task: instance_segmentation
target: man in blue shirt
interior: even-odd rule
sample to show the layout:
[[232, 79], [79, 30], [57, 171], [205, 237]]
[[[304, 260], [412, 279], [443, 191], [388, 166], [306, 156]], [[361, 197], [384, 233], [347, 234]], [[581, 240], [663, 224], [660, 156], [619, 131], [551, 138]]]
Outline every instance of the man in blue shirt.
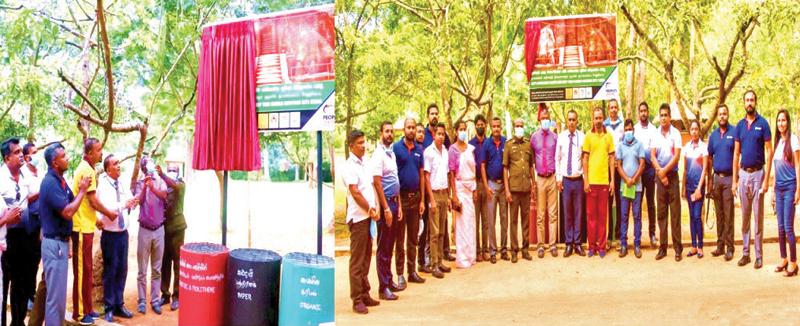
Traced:
[[620, 146], [616, 149], [617, 168], [617, 172], [622, 181], [620, 185], [626, 189], [634, 188], [632, 192], [633, 197], [626, 196], [625, 191], [620, 191], [621, 210], [620, 227], [620, 250], [619, 257], [622, 258], [627, 255], [627, 236], [628, 216], [632, 210], [634, 223], [634, 253], [637, 258], [641, 258], [641, 227], [642, 229], [641, 216], [642, 184], [640, 178], [644, 170], [646, 153], [642, 143], [637, 140], [634, 136], [634, 125], [632, 119], [626, 119], [624, 126], [624, 134], [623, 139], [619, 142]]
[[708, 158], [714, 173], [709, 173], [708, 188], [707, 193], [714, 201], [717, 229], [717, 248], [711, 253], [715, 258], [724, 254], [725, 261], [729, 261], [733, 258], [734, 248], [733, 238], [734, 204], [732, 187], [733, 155], [735, 143], [734, 136], [735, 130], [728, 122], [729, 109], [725, 104], [721, 104], [717, 109], [718, 128], [711, 133], [708, 140]]
[[478, 186], [476, 187], [477, 199], [474, 204], [475, 208], [476, 251], [476, 262], [481, 262], [485, 260], [489, 260], [488, 236], [489, 221], [488, 219], [487, 194], [483, 185], [484, 175], [481, 169], [481, 165], [485, 158], [485, 154], [483, 147], [485, 142], [486, 120], [482, 114], [477, 114], [474, 119], [476, 134], [468, 143], [475, 148], [474, 152], [476, 171], [476, 181]]
[[43, 239], [41, 249], [45, 282], [47, 286], [45, 321], [45, 325], [61, 325], [64, 320], [66, 308], [66, 294], [69, 252], [69, 241], [72, 230], [72, 217], [77, 211], [92, 180], [87, 176], [78, 182], [78, 195], [73, 195], [62, 175], [68, 168], [68, 162], [63, 146], [58, 142], [46, 148], [44, 155], [49, 169], [42, 182], [40, 190], [39, 207]]
[[507, 252], [508, 230], [508, 208], [506, 198], [504, 194], [504, 188], [503, 175], [504, 171], [503, 164], [503, 152], [507, 139], [501, 135], [502, 130], [500, 118], [494, 117], [491, 122], [491, 139], [483, 142], [483, 147], [479, 150], [483, 152], [481, 164], [481, 175], [485, 176], [482, 183], [478, 188], [483, 188], [486, 195], [486, 216], [487, 226], [483, 231], [487, 233], [490, 258], [491, 263], [496, 263], [497, 244], [495, 232], [496, 228], [495, 219], [496, 218], [495, 211], [499, 210], [501, 229], [501, 259], [506, 260], [510, 259]]
[[[424, 283], [425, 279], [416, 272], [415, 267], [418, 246], [420, 242], [418, 235], [420, 216], [425, 210], [423, 185], [421, 181], [423, 176], [423, 150], [421, 145], [415, 142], [416, 121], [409, 117], [404, 123], [404, 137], [392, 146], [396, 161], [400, 187], [400, 197], [401, 207], [399, 211], [403, 218], [396, 221], [395, 232], [395, 260], [398, 277], [398, 286], [406, 288], [406, 280], [404, 276], [404, 264], [407, 263], [408, 271], [408, 282], [415, 283]], [[408, 239], [407, 246], [405, 242], [406, 235]]]
[[[429, 123], [425, 130], [425, 135], [422, 146], [423, 151], [434, 143], [435, 128], [439, 123], [439, 109], [436, 103], [428, 104], [426, 111]], [[455, 258], [451, 256], [450, 252], [449, 233], [448, 221], [445, 219], [444, 223], [441, 227], [444, 232], [444, 239], [442, 245], [442, 251], [444, 260], [451, 261], [455, 261]], [[420, 248], [424, 248], [425, 254], [424, 260], [428, 260], [430, 251], [429, 244], [427, 240], [428, 228], [428, 214], [424, 214], [423, 217], [424, 224], [423, 231], [423, 236], [425, 239], [420, 239]], [[445, 150], [449, 149], [451, 143], [447, 131], [444, 134], [444, 144]], [[422, 258], [420, 258], [420, 269], [429, 264], [423, 264]], [[426, 207], [429, 203], [425, 203]]]
[[[743, 224], [742, 222], [743, 254], [737, 265], [744, 266], [750, 262], [750, 240], [751, 224], [755, 231], [754, 235], [756, 256], [754, 268], [758, 269], [762, 267], [763, 212], [764, 196], [768, 190], [768, 182], [764, 181], [764, 176], [769, 174], [771, 167], [771, 161], [764, 158], [772, 157], [771, 134], [767, 120], [760, 116], [756, 111], [757, 97], [753, 90], [747, 90], [744, 95], [744, 103], [747, 115], [737, 123], [735, 137], [733, 164], [739, 168], [733, 169], [733, 188], [734, 196], [740, 196]], [[766, 175], [763, 168], [766, 163]]]

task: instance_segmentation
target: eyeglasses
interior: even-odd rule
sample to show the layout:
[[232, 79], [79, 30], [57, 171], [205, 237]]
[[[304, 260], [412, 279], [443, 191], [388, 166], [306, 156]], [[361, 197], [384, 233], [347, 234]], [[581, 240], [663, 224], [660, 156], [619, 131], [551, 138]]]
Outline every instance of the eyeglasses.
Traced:
[[660, 117], [667, 117], [670, 115], [666, 114], [660, 114]]

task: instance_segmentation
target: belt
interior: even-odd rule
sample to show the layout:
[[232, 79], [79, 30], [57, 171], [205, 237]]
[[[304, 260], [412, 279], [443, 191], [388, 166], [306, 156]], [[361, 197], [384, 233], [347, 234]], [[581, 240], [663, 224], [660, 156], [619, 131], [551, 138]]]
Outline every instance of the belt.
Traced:
[[581, 181], [584, 179], [581, 177], [566, 177], [566, 176], [562, 178], [573, 181]]
[[763, 166], [759, 167], [743, 168], [741, 168], [745, 171], [749, 173], [757, 172], [758, 171], [762, 170]]
[[62, 242], [68, 242], [70, 238], [68, 237], [70, 236], [51, 235], [44, 235], [43, 238], [54, 240]]
[[151, 227], [144, 224], [140, 223], [140, 227], [151, 231], [155, 231], [157, 230], [164, 225], [163, 223], [155, 227]]
[[731, 173], [727, 172], [721, 172], [717, 173], [713, 173], [717, 176], [722, 177], [727, 177], [731, 176]]
[[432, 190], [432, 192], [436, 194], [440, 194], [442, 193], [447, 194], [447, 189], [443, 189], [439, 190]]
[[400, 193], [400, 197], [405, 198], [410, 198], [408, 199], [419, 197], [419, 192], [413, 192], [405, 191], [401, 191]]
[[550, 172], [552, 173], [546, 174], [541, 174], [537, 173], [537, 176], [544, 178], [548, 178], [554, 175], [554, 173]]

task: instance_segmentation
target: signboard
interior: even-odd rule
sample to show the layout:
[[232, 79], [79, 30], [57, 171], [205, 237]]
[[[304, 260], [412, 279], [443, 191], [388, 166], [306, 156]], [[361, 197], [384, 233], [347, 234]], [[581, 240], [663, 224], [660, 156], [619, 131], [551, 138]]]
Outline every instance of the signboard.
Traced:
[[255, 18], [254, 24], [256, 32], [257, 51], [256, 66], [256, 105], [259, 130], [274, 131], [334, 131], [335, 121], [334, 99], [335, 89], [334, 55], [335, 45], [334, 18], [333, 4], [276, 13]]
[[527, 19], [525, 25], [525, 53], [526, 71], [529, 83], [529, 102], [540, 102], [588, 100], [605, 100], [619, 98], [616, 34], [616, 15], [612, 14], [534, 18]]

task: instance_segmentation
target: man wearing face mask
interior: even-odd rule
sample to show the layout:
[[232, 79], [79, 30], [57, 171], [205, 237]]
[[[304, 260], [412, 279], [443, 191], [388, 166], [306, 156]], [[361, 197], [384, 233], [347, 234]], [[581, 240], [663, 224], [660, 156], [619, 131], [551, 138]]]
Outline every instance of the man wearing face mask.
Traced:
[[[162, 298], [162, 305], [170, 304], [170, 308], [173, 312], [179, 308], [179, 297], [178, 293], [180, 278], [179, 270], [180, 254], [180, 249], [184, 242], [184, 237], [187, 226], [183, 212], [183, 205], [186, 185], [182, 178], [179, 178], [178, 166], [169, 166], [166, 175], [162, 170], [160, 166], [156, 166], [156, 171], [159, 176], [166, 184], [168, 188], [165, 212], [165, 245], [161, 271], [162, 271], [162, 282], [161, 286]], [[170, 293], [170, 285], [172, 282], [172, 293]]]
[[[427, 106], [427, 115], [429, 123], [425, 131], [425, 136], [423, 142], [423, 148], [426, 149], [434, 142], [436, 127], [440, 122], [439, 117], [439, 107], [434, 103]], [[448, 222], [445, 218], [444, 225], [440, 225], [444, 234], [444, 238], [440, 245], [442, 245], [443, 259], [449, 261], [453, 261], [456, 259], [450, 255], [450, 244]], [[447, 132], [445, 132], [443, 144], [446, 151], [450, 148], [451, 142]], [[425, 225], [423, 229], [423, 237], [428, 233], [428, 220], [426, 219], [427, 213], [422, 217], [425, 221]], [[423, 243], [422, 239], [420, 242], [420, 248], [429, 246], [428, 242]], [[426, 256], [429, 255], [430, 249], [425, 247]]]
[[161, 284], [161, 271], [164, 248], [164, 242], [165, 202], [167, 198], [167, 187], [162, 178], [156, 175], [156, 166], [148, 156], [142, 156], [140, 163], [141, 170], [143, 177], [136, 183], [133, 193], [140, 203], [139, 220], [139, 231], [137, 241], [138, 277], [137, 275], [138, 298], [137, 311], [142, 314], [146, 313], [147, 266], [152, 262], [151, 271], [151, 308], [157, 314], [161, 314], [160, 290]]
[[548, 245], [550, 253], [554, 258], [558, 256], [556, 241], [558, 237], [558, 193], [555, 177], [555, 157], [557, 138], [556, 132], [550, 130], [556, 125], [550, 119], [549, 108], [542, 103], [539, 107], [539, 117], [541, 128], [534, 133], [530, 139], [531, 148], [533, 152], [536, 176], [536, 206], [537, 250], [538, 258], [543, 258], [545, 251], [545, 214], [548, 219], [547, 227], [549, 238]]
[[713, 131], [709, 137], [708, 142], [709, 166], [713, 168], [713, 173], [709, 173], [708, 188], [707, 192], [714, 202], [717, 230], [717, 248], [711, 253], [714, 258], [724, 254], [724, 259], [728, 261], [732, 260], [735, 249], [733, 239], [734, 233], [733, 229], [734, 217], [734, 195], [732, 189], [732, 181], [734, 142], [735, 128], [728, 123], [729, 108], [722, 103], [717, 109], [718, 128]]
[[[641, 210], [642, 188], [640, 177], [644, 171], [646, 152], [644, 146], [634, 136], [633, 121], [629, 119], [625, 121], [625, 130], [623, 138], [619, 146], [616, 151], [617, 167], [617, 171], [623, 182], [619, 185], [629, 191], [621, 193], [621, 198], [622, 210], [620, 232], [620, 250], [619, 257], [622, 258], [627, 255], [627, 234], [628, 218], [631, 211], [633, 216], [634, 224], [634, 253], [637, 258], [641, 258]], [[631, 195], [629, 188], [633, 188], [633, 194]]]
[[[608, 209], [609, 215], [609, 222], [608, 239], [612, 240], [619, 235], [620, 225], [621, 207], [619, 187], [621, 180], [619, 173], [615, 170], [613, 173], [614, 191], [612, 191], [613, 201], [609, 201]], [[615, 148], [619, 148], [619, 144], [623, 137], [624, 129], [622, 117], [619, 114], [619, 103], [615, 98], [608, 101], [608, 117], [604, 120], [603, 124], [613, 139]], [[617, 208], [612, 212], [612, 203]], [[615, 218], [611, 219], [613, 213], [615, 213]]]
[[489, 261], [489, 247], [488, 243], [489, 225], [490, 221], [488, 216], [487, 195], [485, 187], [483, 186], [485, 177], [480, 167], [485, 160], [485, 152], [483, 148], [486, 138], [485, 134], [486, 130], [486, 119], [482, 114], [477, 114], [474, 119], [476, 134], [468, 143], [474, 147], [474, 155], [476, 170], [476, 176], [477, 188], [475, 191], [477, 195], [474, 205], [475, 209], [476, 250], [476, 262]]
[[445, 237], [445, 230], [442, 228], [446, 225], [447, 215], [449, 208], [450, 190], [448, 184], [448, 150], [444, 147], [445, 131], [445, 126], [442, 122], [436, 125], [435, 139], [432, 145], [426, 148], [423, 154], [424, 158], [425, 188], [428, 192], [428, 198], [431, 198], [429, 209], [429, 238], [431, 257], [430, 266], [425, 268], [436, 278], [443, 278], [445, 273], [451, 272], [451, 268], [443, 264], [444, 256], [442, 243]]
[[[529, 260], [533, 259], [529, 253], [529, 238], [530, 200], [533, 176], [533, 153], [524, 131], [524, 120], [519, 118], [514, 121], [514, 137], [506, 143], [506, 148], [503, 154], [504, 178], [506, 200], [509, 204], [511, 231], [511, 244], [512, 252], [511, 259], [512, 263], [517, 263], [517, 255], [521, 251], [524, 259]], [[522, 247], [518, 248], [518, 236], [517, 229], [520, 219], [522, 224]]]
[[[34, 294], [36, 290], [36, 276], [38, 273], [39, 262], [41, 259], [41, 241], [39, 236], [41, 228], [41, 223], [39, 215], [39, 200], [28, 202], [29, 213], [28, 214], [28, 221], [26, 224], [26, 230], [34, 252], [30, 261], [31, 263], [29, 273], [28, 283], [26, 284], [27, 292], [31, 295], [28, 299], [28, 310], [32, 310], [32, 303], [34, 299]], [[40, 165], [38, 150], [35, 144], [29, 142], [23, 146], [23, 161], [25, 162], [21, 171], [24, 176], [29, 182], [29, 186], [32, 193], [38, 193], [43, 175], [40, 174], [38, 168]]]

